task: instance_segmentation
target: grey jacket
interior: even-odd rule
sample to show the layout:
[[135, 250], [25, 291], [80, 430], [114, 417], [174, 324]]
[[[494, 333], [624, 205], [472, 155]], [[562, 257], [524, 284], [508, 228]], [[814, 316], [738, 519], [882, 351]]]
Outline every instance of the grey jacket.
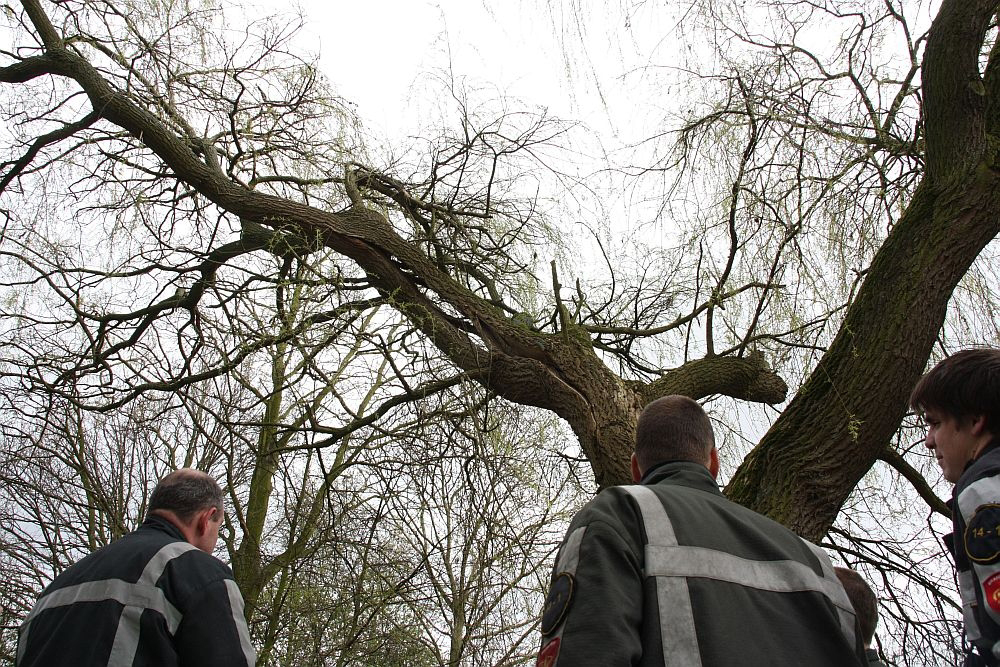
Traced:
[[968, 465], [956, 484], [950, 504], [952, 511], [954, 532], [944, 538], [955, 562], [963, 605], [963, 616], [966, 639], [976, 647], [981, 663], [972, 658], [968, 664], [1000, 665], [1000, 443], [994, 441], [980, 457]]
[[853, 610], [824, 553], [779, 524], [726, 499], [705, 467], [691, 462], [666, 462], [648, 471], [640, 486], [610, 488], [599, 494], [573, 520], [559, 554], [542, 620], [542, 645], [537, 663], [543, 667], [616, 666], [620, 665], [697, 667], [802, 665], [836, 667], [866, 664]]

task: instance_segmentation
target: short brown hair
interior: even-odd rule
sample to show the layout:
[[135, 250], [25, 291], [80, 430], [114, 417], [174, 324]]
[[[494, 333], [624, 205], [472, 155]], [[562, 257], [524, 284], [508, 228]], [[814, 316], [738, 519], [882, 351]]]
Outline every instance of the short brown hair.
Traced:
[[704, 410], [696, 401], [682, 395], [671, 395], [654, 400], [645, 407], [638, 420], [635, 452], [640, 469], [645, 471], [656, 464], [671, 460], [691, 461], [704, 464], [710, 452], [715, 445], [715, 440], [711, 422]]
[[911, 408], [920, 412], [928, 410], [938, 410], [953, 418], [961, 421], [967, 418], [981, 416], [985, 417], [985, 427], [992, 435], [1000, 435], [1000, 349], [978, 348], [960, 351], [942, 360], [923, 376], [912, 391], [909, 401]]
[[863, 641], [866, 646], [872, 642], [878, 620], [877, 599], [874, 592], [865, 580], [854, 570], [841, 567], [834, 567], [835, 573], [843, 586], [852, 605], [859, 623]]

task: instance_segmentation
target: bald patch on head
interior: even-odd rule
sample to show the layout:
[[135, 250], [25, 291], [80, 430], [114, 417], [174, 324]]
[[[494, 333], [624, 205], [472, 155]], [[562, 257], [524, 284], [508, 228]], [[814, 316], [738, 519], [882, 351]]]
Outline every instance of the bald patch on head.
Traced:
[[183, 479], [202, 480], [209, 480], [214, 484], [215, 480], [205, 472], [191, 468], [182, 468], [169, 473], [160, 480], [159, 484], [164, 484], [169, 485], [177, 483]]
[[223, 512], [223, 494], [221, 488], [211, 476], [201, 471], [193, 469], [179, 469], [164, 476], [152, 491], [147, 512], [151, 514], [167, 511], [186, 521], [202, 510], [213, 507]]

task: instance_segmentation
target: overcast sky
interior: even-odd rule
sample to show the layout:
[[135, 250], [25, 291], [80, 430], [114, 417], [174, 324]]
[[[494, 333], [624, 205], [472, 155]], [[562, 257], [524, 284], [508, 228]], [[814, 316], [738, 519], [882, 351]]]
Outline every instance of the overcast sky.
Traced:
[[[300, 0], [299, 4], [308, 21], [302, 36], [304, 46], [320, 52], [324, 71], [342, 96], [357, 104], [360, 115], [372, 129], [393, 137], [418, 128], [422, 78], [452, 72], [455, 79], [478, 91], [481, 96], [504, 97], [516, 108], [546, 107], [552, 115], [581, 122], [611, 143], [636, 137], [639, 123], [654, 122], [663, 113], [658, 103], [637, 109], [636, 98], [622, 92], [636, 89], [645, 78], [641, 68], [653, 58], [662, 62], [675, 40], [669, 40], [675, 18], [661, 10], [629, 18], [587, 3], [582, 15], [564, 15], [559, 7], [548, 9], [543, 1], [525, 0], [369, 0], [363, 3], [331, 3], [326, 0]], [[257, 0], [266, 11], [287, 10], [292, 6], [282, 0]]]

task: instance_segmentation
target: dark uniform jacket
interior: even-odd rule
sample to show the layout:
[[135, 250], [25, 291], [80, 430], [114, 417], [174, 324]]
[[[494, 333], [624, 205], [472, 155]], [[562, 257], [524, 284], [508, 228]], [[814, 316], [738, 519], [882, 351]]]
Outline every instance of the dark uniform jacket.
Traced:
[[706, 467], [690, 462], [667, 462], [648, 471], [640, 486], [614, 487], [599, 494], [573, 520], [559, 553], [542, 621], [542, 646], [536, 663], [539, 667], [654, 666], [703, 667], [806, 665], [813, 667], [840, 667], [865, 665], [864, 653], [852, 607], [825, 554], [784, 527], [724, 498]]
[[877, 650], [873, 649], [866, 649], [866, 655], [867, 663], [868, 667], [886, 667], [885, 663], [879, 658]]
[[65, 570], [46, 589], [20, 628], [16, 665], [20, 667], [105, 667], [153, 666], [160, 667], [252, 667], [255, 660], [244, 615], [244, 602], [228, 566], [185, 541], [177, 528], [167, 520], [153, 515], [132, 533], [95, 552]]
[[981, 663], [972, 658], [968, 664], [1000, 665], [1000, 442], [994, 441], [980, 457], [968, 465], [956, 484], [951, 502], [954, 532], [944, 538], [955, 562], [963, 607], [963, 616], [966, 639], [975, 646], [981, 658]]

